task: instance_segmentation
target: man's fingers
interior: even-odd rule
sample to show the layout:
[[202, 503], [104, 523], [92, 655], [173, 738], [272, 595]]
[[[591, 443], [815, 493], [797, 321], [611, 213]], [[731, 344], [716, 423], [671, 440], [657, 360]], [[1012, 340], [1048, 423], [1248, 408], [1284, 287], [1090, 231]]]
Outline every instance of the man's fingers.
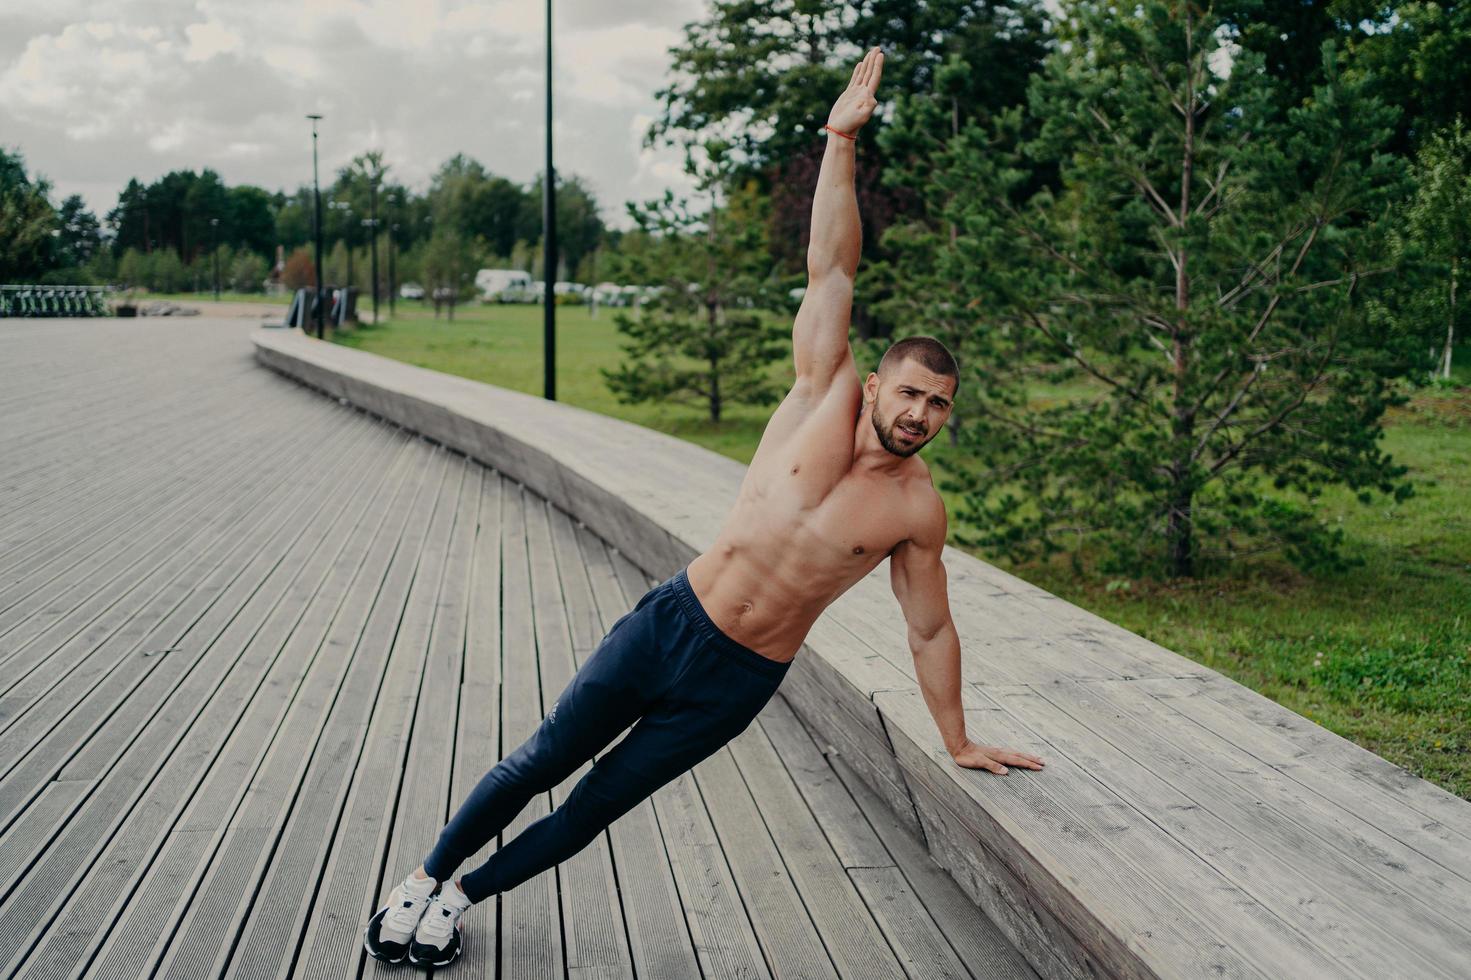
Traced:
[[873, 54], [873, 60], [870, 66], [866, 83], [870, 96], [875, 94], [882, 74], [883, 62], [883, 55], [881, 51], [876, 48]]
[[867, 53], [863, 54], [863, 59], [858, 64], [858, 72], [853, 79], [856, 85], [860, 85], [864, 88], [868, 87], [868, 72], [874, 62], [874, 53], [870, 48]]

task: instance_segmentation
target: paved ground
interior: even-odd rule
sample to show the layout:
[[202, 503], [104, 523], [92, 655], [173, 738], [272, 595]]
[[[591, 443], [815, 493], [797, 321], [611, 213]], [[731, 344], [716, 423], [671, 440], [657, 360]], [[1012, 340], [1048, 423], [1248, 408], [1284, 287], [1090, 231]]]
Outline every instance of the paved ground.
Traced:
[[[583, 657], [653, 581], [568, 515], [508, 478], [258, 367], [247, 340], [253, 319], [0, 321], [0, 977], [351, 977], [388, 974], [360, 952], [360, 926], [386, 887], [413, 867], [475, 779], [530, 733]], [[832, 753], [824, 753], [779, 695], [742, 736], [627, 814], [578, 856], [469, 912], [466, 955], [452, 969], [461, 977], [986, 977], [1031, 975], [989, 922]], [[507, 840], [562, 800], [585, 767], [510, 823]]]

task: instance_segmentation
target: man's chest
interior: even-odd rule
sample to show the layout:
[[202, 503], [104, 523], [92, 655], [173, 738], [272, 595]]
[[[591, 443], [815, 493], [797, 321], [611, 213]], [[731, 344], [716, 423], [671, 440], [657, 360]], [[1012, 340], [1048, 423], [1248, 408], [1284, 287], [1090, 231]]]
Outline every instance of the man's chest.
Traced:
[[864, 478], [850, 471], [834, 479], [813, 472], [804, 476], [800, 462], [748, 474], [747, 485], [742, 487], [739, 522], [765, 540], [766, 546], [792, 552], [805, 563], [824, 566], [826, 570], [851, 569], [865, 573], [908, 536], [912, 515], [904, 485], [891, 479]]

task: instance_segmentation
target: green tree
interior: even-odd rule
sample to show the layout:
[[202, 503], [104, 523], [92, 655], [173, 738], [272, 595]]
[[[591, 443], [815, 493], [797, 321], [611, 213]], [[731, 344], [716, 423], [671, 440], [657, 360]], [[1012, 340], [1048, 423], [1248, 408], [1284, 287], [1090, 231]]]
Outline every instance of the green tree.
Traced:
[[1407, 331], [1421, 334], [1429, 344], [1440, 338], [1439, 372], [1443, 378], [1450, 379], [1455, 339], [1465, 335], [1466, 305], [1460, 294], [1460, 283], [1471, 260], [1471, 136], [1460, 119], [1425, 142], [1414, 166], [1415, 193], [1405, 204], [1402, 222], [1391, 237], [1396, 253], [1402, 260], [1402, 275], [1396, 277], [1386, 305]]
[[[1393, 149], [1410, 155], [1435, 133], [1450, 127], [1457, 118], [1471, 118], [1471, 88], [1465, 84], [1465, 66], [1471, 62], [1471, 4], [1462, 0], [1429, 3], [1424, 0], [1398, 0], [1374, 9], [1373, 29], [1356, 32], [1351, 40], [1358, 67], [1373, 78], [1378, 95], [1404, 108]], [[1361, 8], [1374, 6], [1365, 2], [1349, 5], [1353, 13], [1365, 13]]]
[[[489, 250], [496, 255], [509, 255], [521, 231], [520, 222], [528, 195], [524, 189], [510, 180], [490, 173], [477, 161], [463, 154], [457, 154], [442, 165], [433, 178], [427, 197], [429, 209], [436, 224], [452, 228], [467, 240], [482, 239]], [[541, 226], [538, 212], [537, 229]]]
[[27, 176], [22, 156], [18, 152], [10, 153], [0, 147], [0, 282], [31, 281], [53, 265], [56, 245], [53, 233], [59, 231], [57, 213], [49, 201], [50, 183], [38, 175], [33, 179]]
[[[565, 177], [558, 173], [556, 185], [556, 208], [559, 279], [565, 279], [601, 241], [605, 232], [596, 198], [579, 176]], [[527, 241], [536, 243], [539, 253], [542, 230], [542, 175], [537, 174], [523, 200], [518, 233]]]
[[[1076, 41], [1052, 54], [1029, 90], [1029, 115], [1039, 134], [1008, 153], [1008, 136], [1023, 124], [1018, 117], [964, 130], [933, 170], [927, 193], [938, 217], [957, 226], [958, 247], [937, 252], [938, 280], [953, 281], [954, 309], [975, 311], [964, 341], [970, 367], [983, 373], [962, 442], [977, 464], [956, 472], [946, 486], [965, 493], [963, 540], [1020, 558], [1092, 545], [1106, 570], [1157, 569], [1174, 576], [1192, 576], [1207, 562], [1273, 546], [1303, 566], [1336, 562], [1338, 536], [1282, 490], [1312, 498], [1327, 484], [1408, 495], [1401, 468], [1377, 447], [1383, 410], [1400, 399], [1392, 381], [1412, 368], [1419, 339], [1368, 315], [1363, 295], [1383, 268], [1378, 246], [1389, 202], [1402, 186], [1402, 167], [1379, 149], [1391, 135], [1396, 113], [1344, 72], [1332, 41], [1321, 50], [1324, 84], [1288, 110], [1259, 54], [1242, 50], [1229, 66], [1216, 55], [1225, 32], [1213, 11], [1183, 0], [1150, 0], [1125, 13], [1104, 2], [1078, 0], [1064, 6]], [[1057, 167], [1059, 187], [1026, 191], [1038, 167]], [[1039, 377], [1065, 385], [1045, 401], [1031, 398]]]
[[269, 265], [263, 257], [247, 250], [242, 250], [235, 254], [227, 268], [222, 266], [222, 275], [226, 275], [229, 288], [241, 293], [256, 293], [264, 291], [264, 283], [269, 271]]
[[219, 229], [221, 242], [236, 248], [245, 248], [262, 256], [273, 255], [276, 243], [276, 196], [258, 186], [238, 185], [228, 189], [225, 204], [226, 212]]
[[102, 248], [101, 227], [96, 216], [88, 209], [80, 196], [75, 194], [67, 197], [63, 202], [58, 215], [59, 235], [57, 239], [57, 261], [64, 267], [76, 267], [88, 264]]
[[762, 198], [750, 187], [723, 208], [714, 200], [702, 215], [692, 211], [687, 200], [676, 200], [671, 192], [640, 207], [628, 206], [642, 233], [658, 237], [663, 247], [624, 257], [625, 271], [645, 283], [657, 283], [658, 295], [643, 304], [638, 316], [620, 310], [614, 324], [624, 336], [625, 361], [615, 370], [599, 369], [613, 394], [623, 403], [654, 401], [702, 405], [712, 422], [719, 423], [726, 403], [768, 405], [779, 401], [783, 392], [770, 378], [769, 364], [788, 353], [786, 328], [772, 323], [760, 311], [769, 301]]
[[[686, 26], [684, 42], [672, 49], [673, 62], [668, 84], [657, 93], [662, 110], [645, 135], [645, 144], [681, 147], [692, 172], [711, 141], [727, 144], [731, 181], [752, 180], [772, 198], [767, 235], [771, 254], [785, 273], [799, 277], [804, 270], [812, 202], [825, 143], [821, 129], [831, 105], [831, 93], [845, 87], [854, 58], [876, 44], [884, 47], [886, 92], [937, 92], [945, 102], [936, 122], [942, 135], [953, 124], [987, 119], [1020, 101], [1046, 47], [1042, 3], [1034, 0], [712, 0], [707, 17]], [[909, 213], [916, 203], [906, 187], [886, 179], [893, 148], [864, 137], [856, 164], [855, 189], [863, 219], [864, 253], [853, 310], [853, 326], [862, 339], [888, 332], [897, 321], [884, 322], [876, 314], [890, 293], [882, 234], [898, 215]], [[936, 76], [955, 60], [974, 68], [937, 85]], [[916, 161], [899, 161], [904, 168], [923, 169]]]
[[437, 228], [425, 246], [420, 262], [427, 297], [434, 302], [436, 319], [442, 304], [446, 306], [448, 319], [453, 321], [456, 304], [473, 297], [474, 275], [480, 265], [480, 253], [459, 231]]

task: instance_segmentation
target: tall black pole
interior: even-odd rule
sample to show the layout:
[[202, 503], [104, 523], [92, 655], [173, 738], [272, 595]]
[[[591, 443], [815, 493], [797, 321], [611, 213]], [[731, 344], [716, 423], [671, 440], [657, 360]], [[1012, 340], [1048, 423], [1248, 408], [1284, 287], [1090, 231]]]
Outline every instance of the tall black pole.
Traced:
[[312, 114], [307, 117], [312, 120], [314, 197], [315, 281], [315, 305], [317, 336], [321, 340], [324, 336], [324, 318], [322, 257], [323, 245], [322, 234], [323, 218], [318, 176], [317, 131], [317, 122], [323, 117], [318, 114]]
[[378, 264], [378, 247], [377, 188], [377, 179], [371, 184], [370, 203], [370, 224], [372, 233], [371, 246], [372, 302], [373, 306], [373, 322], [376, 326], [379, 321], [379, 287]]
[[212, 233], [211, 238], [213, 257], [214, 298], [217, 303], [220, 299], [220, 284], [219, 257], [217, 240], [218, 216], [210, 220]]
[[346, 286], [348, 291], [347, 295], [350, 296], [354, 285], [353, 266], [353, 245], [351, 241], [351, 220], [352, 212], [350, 206], [345, 208], [346, 224], [344, 231], [344, 236], [347, 247], [347, 281]]
[[556, 223], [555, 218], [555, 175], [553, 163], [552, 104], [552, 0], [546, 1], [546, 143], [543, 197], [544, 241], [544, 398], [555, 401], [555, 294], [554, 289], [557, 261]]
[[389, 264], [388, 275], [390, 319], [394, 319], [396, 315], [396, 298], [398, 287], [396, 276], [395, 256], [396, 252], [396, 234], [399, 227], [397, 223], [390, 223], [390, 228], [388, 240], [389, 254]]

